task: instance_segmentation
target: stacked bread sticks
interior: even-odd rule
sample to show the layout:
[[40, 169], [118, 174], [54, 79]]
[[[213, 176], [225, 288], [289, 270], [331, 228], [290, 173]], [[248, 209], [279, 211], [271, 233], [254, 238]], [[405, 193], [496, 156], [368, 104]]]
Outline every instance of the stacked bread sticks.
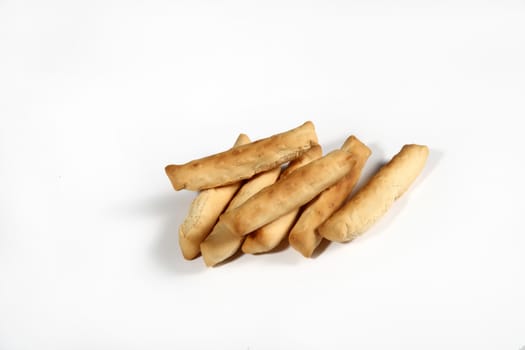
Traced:
[[289, 244], [306, 257], [311, 257], [323, 238], [331, 241], [344, 242], [352, 240], [373, 225], [410, 186], [423, 169], [429, 152], [426, 146], [411, 144], [407, 145], [374, 175], [356, 194], [349, 198], [371, 153], [370, 149], [354, 136], [350, 136], [338, 150], [334, 150], [323, 156], [313, 123], [308, 121], [297, 128], [253, 142], [244, 134], [240, 134], [233, 147], [229, 150], [180, 165], [167, 165], [165, 170], [175, 190], [187, 189], [199, 192], [179, 230], [179, 242], [183, 256], [189, 260], [201, 254], [207, 266], [214, 266], [232, 256], [240, 249], [245, 253], [256, 254], [270, 251], [288, 236]]

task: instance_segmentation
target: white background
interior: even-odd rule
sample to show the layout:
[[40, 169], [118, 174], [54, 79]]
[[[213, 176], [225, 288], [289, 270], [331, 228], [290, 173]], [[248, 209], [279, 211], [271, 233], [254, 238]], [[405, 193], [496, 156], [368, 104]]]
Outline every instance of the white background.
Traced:
[[[525, 1], [516, 1], [168, 1], [0, 1], [0, 349], [316, 349], [518, 349], [525, 345], [525, 254], [523, 138], [525, 110]], [[365, 170], [365, 179], [405, 143], [424, 143], [432, 150], [427, 166], [412, 188], [374, 228], [351, 244], [330, 244], [316, 259], [305, 259], [291, 248], [264, 256], [243, 256], [219, 268], [207, 269], [201, 260], [183, 261], [177, 245], [177, 230], [195, 194], [173, 191], [162, 167], [170, 163], [180, 163], [229, 148], [240, 131], [256, 139], [295, 127], [306, 120], [313, 120], [325, 151], [337, 148], [351, 132], [370, 145], [374, 152]]]

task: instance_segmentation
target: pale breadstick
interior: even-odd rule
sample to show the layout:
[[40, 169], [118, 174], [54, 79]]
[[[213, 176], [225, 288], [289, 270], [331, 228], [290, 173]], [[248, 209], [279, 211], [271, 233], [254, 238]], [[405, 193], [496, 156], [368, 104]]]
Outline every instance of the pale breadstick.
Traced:
[[334, 241], [341, 242], [350, 241], [365, 231], [373, 224], [390, 208], [394, 201], [405, 192], [423, 169], [429, 152], [427, 146], [415, 145], [405, 145], [398, 154], [393, 157], [391, 161], [380, 169], [360, 191], [318, 228], [318, 233], [325, 238]]
[[165, 170], [175, 190], [187, 189], [192, 190], [200, 190], [225, 185], [249, 178], [258, 173], [269, 170], [298, 157], [312, 146], [318, 142], [313, 123], [307, 122], [297, 128], [233, 149], [210, 156], [192, 161], [182, 165], [167, 165]]
[[290, 232], [289, 237], [289, 241], [290, 245], [306, 257], [311, 257], [313, 252], [323, 238], [317, 234], [316, 229], [321, 224], [341, 206], [349, 195], [359, 179], [363, 168], [372, 151], [354, 136], [350, 136], [342, 145], [341, 149], [350, 153], [355, 157], [356, 163], [350, 172], [338, 182], [323, 192], [311, 202], [306, 207]]
[[327, 155], [300, 168], [268, 187], [257, 193], [242, 205], [222, 215], [218, 225], [224, 225], [226, 229], [237, 235], [245, 235], [307, 203], [322, 191], [331, 186], [350, 171], [355, 161], [350, 153], [339, 150], [335, 150]]
[[[297, 215], [299, 211], [299, 207], [262, 227], [247, 236], [242, 246], [242, 252], [251, 254], [267, 252], [275, 248], [287, 234], [295, 221]], [[286, 170], [282, 173], [281, 177], [284, 178], [299, 168], [321, 157], [322, 155], [322, 147], [318, 145], [313, 147], [301, 156], [292, 162], [290, 164]]]
[[[189, 260], [198, 256], [200, 251], [200, 244], [210, 232], [215, 224], [219, 216], [240, 187], [241, 182], [201, 191], [193, 201], [188, 214], [184, 221], [179, 228], [179, 244], [184, 257]], [[240, 134], [235, 143], [234, 148], [241, 145], [249, 143], [251, 141], [246, 134]]]
[[[244, 240], [244, 236], [235, 235], [226, 230], [219, 225], [215, 225], [212, 231], [205, 240], [201, 243], [200, 247], [203, 258], [207, 266], [213, 266], [223, 261], [233, 255], [239, 248]], [[277, 179], [281, 171], [280, 166], [271, 170], [258, 174], [246, 182], [240, 189], [231, 201], [225, 212], [237, 207], [243, 203], [249, 198], [262, 189], [274, 183]]]

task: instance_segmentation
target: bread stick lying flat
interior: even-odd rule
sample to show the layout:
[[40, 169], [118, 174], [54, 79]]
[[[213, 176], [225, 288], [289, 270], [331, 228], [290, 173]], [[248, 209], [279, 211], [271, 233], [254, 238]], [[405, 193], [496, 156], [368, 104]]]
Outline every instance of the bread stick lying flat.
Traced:
[[[188, 214], [184, 221], [179, 228], [179, 244], [184, 257], [189, 260], [198, 256], [200, 251], [200, 244], [211, 231], [221, 213], [228, 204], [239, 188], [242, 182], [238, 182], [228, 185], [201, 191], [193, 201]], [[235, 143], [234, 148], [241, 145], [249, 143], [251, 141], [246, 134], [240, 134]]]
[[290, 232], [289, 237], [289, 241], [290, 245], [306, 257], [311, 257], [313, 252], [323, 238], [317, 234], [316, 229], [321, 224], [341, 206], [349, 195], [359, 179], [363, 168], [372, 151], [354, 136], [350, 136], [344, 143], [341, 149], [350, 153], [354, 156], [356, 163], [350, 172], [340, 180], [322, 193], [308, 204]]
[[224, 225], [227, 230], [238, 235], [245, 235], [305, 204], [321, 192], [335, 183], [350, 171], [355, 162], [352, 155], [345, 151], [335, 150], [325, 156], [302, 167], [270, 186], [257, 193], [240, 206], [222, 215], [218, 225]]
[[362, 189], [318, 228], [318, 233], [326, 239], [339, 242], [350, 241], [365, 231], [373, 224], [390, 208], [394, 201], [405, 192], [423, 169], [429, 152], [427, 146], [413, 145], [405, 145], [398, 154], [393, 157], [391, 161], [380, 169]]
[[[300, 208], [299, 207], [262, 227], [247, 236], [242, 246], [242, 252], [251, 254], [267, 252], [275, 248], [286, 236], [295, 221]], [[281, 177], [284, 178], [301, 167], [321, 157], [322, 155], [322, 149], [320, 145], [314, 146], [300, 157], [290, 163], [287, 169], [282, 173]]]
[[[233, 234], [219, 225], [215, 225], [212, 231], [205, 240], [201, 243], [200, 247], [203, 258], [207, 266], [213, 266], [223, 261], [233, 255], [238, 250], [242, 243], [245, 236], [241, 236]], [[228, 206], [225, 212], [237, 207], [243, 203], [249, 198], [264, 188], [274, 183], [278, 179], [282, 167], [278, 167], [268, 171], [260, 173], [249, 180], [241, 187]]]
[[225, 185], [249, 178], [258, 173], [272, 169], [296, 158], [318, 142], [313, 123], [307, 122], [297, 128], [230, 150], [203, 158], [181, 165], [167, 165], [165, 170], [175, 190], [186, 189], [191, 190], [198, 190]]

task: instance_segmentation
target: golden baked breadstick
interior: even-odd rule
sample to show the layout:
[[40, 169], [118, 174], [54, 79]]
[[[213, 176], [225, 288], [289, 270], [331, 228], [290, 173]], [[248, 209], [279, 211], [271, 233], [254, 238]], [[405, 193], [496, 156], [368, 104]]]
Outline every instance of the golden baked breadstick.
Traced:
[[192, 190], [200, 190], [225, 185], [249, 178], [258, 173], [272, 169], [296, 158], [318, 142], [313, 123], [307, 122], [297, 128], [233, 149], [210, 156], [192, 161], [182, 165], [167, 165], [165, 170], [175, 190], [187, 189]]
[[[300, 208], [299, 207], [262, 227], [247, 236], [242, 246], [242, 252], [251, 254], [267, 252], [275, 248], [282, 240], [287, 235], [295, 220]], [[284, 178], [299, 168], [321, 157], [322, 155], [322, 149], [320, 145], [314, 146], [300, 157], [290, 163], [287, 169], [282, 173], [281, 177]]]
[[354, 136], [350, 136], [344, 143], [341, 149], [350, 153], [354, 156], [356, 163], [350, 172], [344, 177], [309, 203], [304, 210], [290, 232], [289, 237], [289, 241], [290, 245], [306, 257], [310, 257], [323, 238], [317, 234], [316, 229], [321, 224], [341, 206], [349, 195], [359, 179], [364, 166], [372, 151]]
[[381, 168], [361, 190], [354, 196], [339, 210], [335, 213], [318, 228], [318, 233], [325, 238], [334, 241], [341, 242], [350, 241], [365, 231], [374, 223], [390, 208], [394, 201], [405, 192], [423, 169], [429, 152], [428, 147], [419, 145], [405, 145], [398, 154], [394, 156], [390, 162]]
[[227, 230], [238, 235], [245, 235], [307, 203], [321, 192], [335, 183], [350, 171], [355, 162], [352, 155], [345, 151], [335, 150], [325, 156], [302, 167], [270, 186], [257, 193], [240, 206], [223, 214], [218, 225], [224, 225]]
[[[179, 244], [184, 257], [189, 260], [198, 256], [200, 251], [200, 244], [210, 232], [217, 221], [219, 216], [240, 187], [241, 182], [239, 182], [224, 186], [201, 191], [193, 201], [188, 214], [184, 221], [179, 228]], [[250, 140], [246, 134], [240, 134], [236, 141], [234, 148], [241, 145], [249, 143]]]
[[[219, 225], [215, 225], [212, 231], [205, 240], [201, 243], [200, 247], [203, 258], [207, 266], [213, 266], [223, 261], [233, 255], [239, 249], [245, 237], [233, 234]], [[243, 185], [231, 201], [225, 212], [237, 207], [243, 203], [249, 198], [264, 188], [274, 183], [278, 178], [282, 168], [279, 165], [278, 167], [268, 171], [260, 173], [249, 180]]]

